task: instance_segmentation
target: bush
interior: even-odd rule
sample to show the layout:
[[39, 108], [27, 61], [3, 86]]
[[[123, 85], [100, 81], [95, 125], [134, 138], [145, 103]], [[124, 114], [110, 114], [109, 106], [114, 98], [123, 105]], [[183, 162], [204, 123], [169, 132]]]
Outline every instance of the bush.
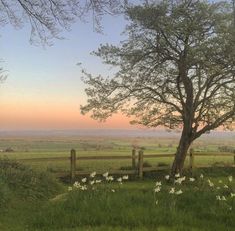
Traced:
[[218, 149], [220, 152], [231, 152], [231, 153], [235, 152], [235, 148], [234, 148], [230, 146], [219, 146]]
[[164, 162], [160, 162], [156, 165], [159, 167], [169, 166], [170, 165]]
[[132, 166], [122, 166], [118, 169], [121, 170], [133, 170]]
[[26, 165], [7, 159], [0, 159], [0, 180], [4, 186], [0, 195], [7, 191], [11, 192], [22, 199], [45, 199], [50, 197], [56, 193], [61, 187], [60, 185], [49, 173], [37, 171]]
[[152, 167], [152, 166], [149, 162], [145, 161], [143, 163], [143, 167]]

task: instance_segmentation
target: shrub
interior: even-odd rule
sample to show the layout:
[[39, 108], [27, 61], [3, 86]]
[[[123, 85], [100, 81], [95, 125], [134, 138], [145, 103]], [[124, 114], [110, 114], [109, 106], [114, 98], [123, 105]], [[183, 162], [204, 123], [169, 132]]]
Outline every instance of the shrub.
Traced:
[[170, 165], [164, 162], [160, 162], [156, 165], [159, 167], [169, 166]]
[[59, 190], [61, 186], [49, 173], [45, 172], [37, 171], [33, 169], [29, 166], [22, 164], [18, 162], [7, 159], [0, 159], [0, 178], [3, 185], [5, 185], [2, 190], [3, 195], [6, 190], [12, 191], [17, 197], [24, 199], [39, 199], [48, 198], [55, 194]]
[[149, 162], [145, 161], [143, 163], [143, 167], [152, 167], [152, 166]]
[[132, 166], [122, 166], [118, 169], [121, 170], [133, 170]]
[[219, 146], [218, 149], [220, 152], [232, 152], [232, 154], [235, 150], [235, 148], [234, 148], [230, 146]]

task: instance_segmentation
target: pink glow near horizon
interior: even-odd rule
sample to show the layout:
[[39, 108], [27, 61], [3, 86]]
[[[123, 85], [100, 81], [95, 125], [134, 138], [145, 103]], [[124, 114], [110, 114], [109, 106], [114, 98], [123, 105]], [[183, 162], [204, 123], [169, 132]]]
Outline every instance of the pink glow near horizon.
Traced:
[[23, 105], [11, 104], [1, 105], [0, 124], [0, 129], [67, 129], [90, 128], [134, 128], [129, 123], [129, 119], [122, 115], [118, 114], [113, 116], [103, 123], [98, 122], [90, 118], [89, 114], [84, 116], [80, 114], [79, 107], [76, 108], [71, 105], [55, 105], [51, 104], [41, 105], [27, 104]]

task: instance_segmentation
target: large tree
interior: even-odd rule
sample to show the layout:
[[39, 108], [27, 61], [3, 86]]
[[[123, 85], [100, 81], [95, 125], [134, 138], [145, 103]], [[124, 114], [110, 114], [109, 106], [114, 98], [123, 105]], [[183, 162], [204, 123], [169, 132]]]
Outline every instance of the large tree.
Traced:
[[126, 15], [130, 22], [126, 30], [127, 39], [121, 42], [119, 46], [115, 46], [107, 44], [101, 46], [95, 54], [102, 58], [104, 62], [118, 68], [117, 73], [112, 77], [93, 76], [85, 72], [84, 82], [88, 85], [86, 92], [88, 99], [87, 104], [80, 107], [83, 113], [91, 112], [93, 118], [103, 121], [114, 113], [121, 111], [129, 116], [135, 117], [134, 122], [149, 127], [165, 126], [171, 129], [181, 128], [182, 132], [172, 167], [172, 174], [182, 171], [187, 152], [192, 142], [203, 134], [221, 126], [230, 127], [235, 119], [235, 48], [233, 16], [231, 3], [191, 0], [165, 0], [157, 3], [147, 3], [141, 6], [135, 6], [127, 8]]

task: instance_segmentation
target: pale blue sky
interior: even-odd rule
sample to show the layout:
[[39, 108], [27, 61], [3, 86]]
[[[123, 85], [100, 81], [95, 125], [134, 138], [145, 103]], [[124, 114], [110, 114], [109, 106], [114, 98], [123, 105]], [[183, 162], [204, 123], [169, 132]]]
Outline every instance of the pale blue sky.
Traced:
[[[16, 129], [34, 129], [33, 123], [28, 124], [24, 120], [23, 115], [18, 119], [16, 106], [23, 108], [27, 111], [27, 105], [31, 105], [29, 112], [24, 112], [34, 114], [33, 106], [38, 107], [49, 107], [53, 112], [53, 103], [62, 109], [64, 105], [72, 107], [79, 111], [79, 105], [85, 103], [84, 85], [81, 81], [81, 68], [75, 64], [81, 62], [83, 68], [94, 74], [108, 74], [112, 73], [107, 66], [102, 65], [102, 61], [97, 57], [90, 55], [90, 53], [98, 48], [100, 44], [107, 43], [118, 44], [123, 38], [120, 34], [124, 29], [126, 22], [122, 17], [106, 16], [102, 19], [103, 31], [103, 35], [94, 31], [92, 23], [83, 23], [79, 21], [71, 27], [71, 31], [61, 33], [66, 38], [62, 40], [53, 40], [54, 45], [46, 48], [34, 46], [29, 43], [30, 33], [30, 28], [28, 24], [24, 28], [17, 30], [8, 25], [0, 29], [0, 46], [1, 54], [0, 58], [5, 61], [0, 65], [8, 70], [8, 77], [5, 83], [0, 85], [0, 106], [4, 112], [4, 118], [0, 120], [0, 128], [5, 129], [14, 129], [14, 125]], [[7, 125], [7, 111], [9, 111], [9, 116], [12, 120]], [[15, 121], [12, 126], [13, 116], [16, 115]], [[58, 128], [66, 128], [66, 121], [64, 126], [59, 126]], [[79, 124], [75, 124], [75, 128], [79, 128]], [[45, 126], [39, 125], [43, 128], [47, 126], [45, 121]], [[53, 128], [57, 128], [54, 124]]]

